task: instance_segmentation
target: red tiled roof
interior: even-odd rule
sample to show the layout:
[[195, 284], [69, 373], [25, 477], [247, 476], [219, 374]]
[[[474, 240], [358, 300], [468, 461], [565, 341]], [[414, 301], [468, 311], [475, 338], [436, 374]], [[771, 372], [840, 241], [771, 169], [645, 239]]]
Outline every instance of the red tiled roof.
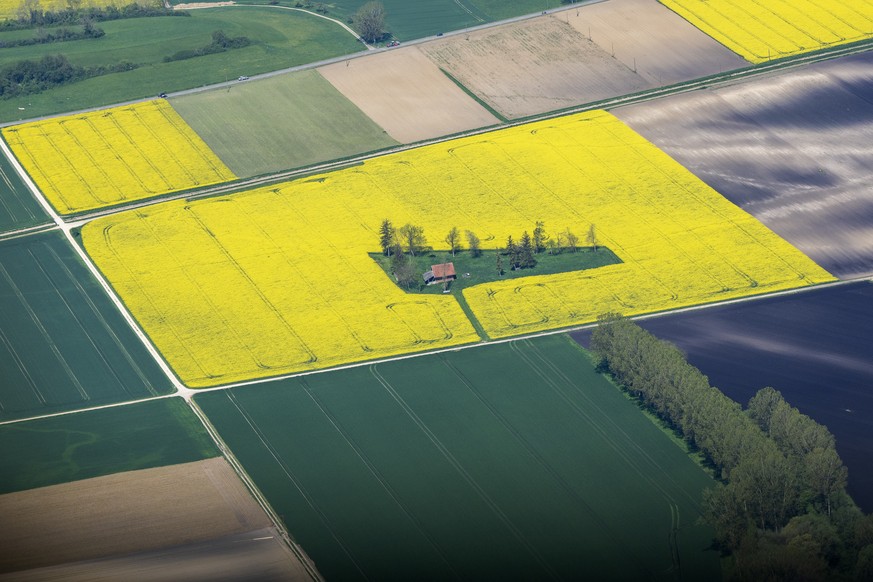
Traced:
[[431, 266], [431, 270], [433, 274], [436, 279], [444, 279], [449, 277], [456, 276], [454, 265], [450, 262]]

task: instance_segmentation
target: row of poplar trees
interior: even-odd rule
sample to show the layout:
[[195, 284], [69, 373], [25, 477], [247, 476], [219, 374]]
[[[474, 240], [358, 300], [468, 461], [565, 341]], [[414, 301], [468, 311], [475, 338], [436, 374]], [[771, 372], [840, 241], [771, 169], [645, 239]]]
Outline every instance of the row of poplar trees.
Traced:
[[703, 500], [703, 518], [716, 527], [717, 542], [725, 552], [734, 554], [733, 578], [743, 580], [873, 580], [873, 516], [864, 516], [845, 491], [848, 473], [836, 450], [834, 437], [827, 428], [790, 406], [776, 389], [764, 388], [751, 399], [746, 410], [710, 384], [707, 377], [687, 362], [683, 353], [673, 345], [660, 340], [627, 319], [608, 314], [592, 334], [591, 348], [600, 360], [600, 368], [609, 372], [623, 388], [685, 437], [715, 468], [720, 485], [706, 491]]

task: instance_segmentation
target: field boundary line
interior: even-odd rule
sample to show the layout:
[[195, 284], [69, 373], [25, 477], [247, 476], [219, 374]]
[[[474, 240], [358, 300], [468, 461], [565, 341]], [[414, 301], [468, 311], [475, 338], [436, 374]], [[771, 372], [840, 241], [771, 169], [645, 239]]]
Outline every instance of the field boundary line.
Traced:
[[138, 404], [145, 402], [175, 397], [180, 395], [175, 394], [158, 395], [130, 401], [117, 402], [84, 408], [80, 408], [73, 410], [62, 411], [27, 417], [16, 419], [0, 420], [0, 426], [10, 425], [19, 423], [75, 414], [105, 409]]
[[0, 233], [0, 242], [7, 240], [11, 240], [25, 237], [31, 235], [50, 231], [59, 228], [57, 224], [49, 223], [43, 224]]
[[212, 425], [207, 416], [193, 399], [185, 399], [189, 407], [199, 419], [225, 459], [273, 523], [283, 541], [299, 561], [311, 579], [317, 582], [325, 582], [314, 563], [302, 549], [291, 537], [289, 533], [270, 504], [243, 467], [232, 451], [219, 434], [216, 428]]

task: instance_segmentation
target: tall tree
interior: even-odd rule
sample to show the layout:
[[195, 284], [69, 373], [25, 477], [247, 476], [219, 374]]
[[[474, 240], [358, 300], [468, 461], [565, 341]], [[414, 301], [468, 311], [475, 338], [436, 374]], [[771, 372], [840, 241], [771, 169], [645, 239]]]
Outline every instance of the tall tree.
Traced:
[[414, 256], [423, 250], [427, 242], [424, 234], [423, 227], [408, 223], [399, 228], [397, 232], [401, 240], [406, 247], [407, 252]]
[[504, 273], [504, 267], [502, 257], [502, 253], [499, 248], [496, 254], [496, 269], [498, 277], [501, 277]]
[[473, 232], [469, 230], [465, 232], [467, 240], [468, 246], [470, 253], [473, 258], [478, 258], [481, 254], [481, 245], [479, 237]]
[[519, 250], [519, 267], [524, 268], [533, 268], [536, 264], [536, 260], [534, 257], [534, 250], [532, 240], [527, 231], [524, 231], [522, 235], [518, 246]]
[[368, 42], [375, 42], [380, 39], [385, 35], [385, 9], [381, 2], [376, 1], [372, 1], [362, 5], [353, 18], [353, 23], [362, 38]]
[[574, 253], [577, 251], [579, 238], [567, 228], [565, 232], [566, 240], [567, 247]]
[[461, 237], [459, 229], [456, 227], [452, 227], [446, 236], [444, 240], [448, 244], [451, 251], [452, 256], [454, 257], [457, 250], [460, 250], [460, 243]]
[[389, 257], [391, 256], [391, 250], [395, 243], [396, 232], [390, 220], [386, 218], [382, 222], [379, 230], [380, 244], [383, 254]]
[[546, 232], [543, 221], [536, 221], [534, 230], [533, 231], [533, 237], [532, 241], [533, 245], [533, 252], [537, 254], [545, 250], [549, 237]]
[[513, 237], [509, 234], [506, 245], [506, 254], [509, 259], [509, 269], [514, 270], [518, 267], [519, 261], [519, 248], [513, 239]]
[[396, 281], [401, 285], [408, 290], [416, 279], [415, 265], [402, 251], [398, 246], [394, 248], [392, 260], [392, 268]]
[[586, 239], [589, 245], [593, 247], [594, 252], [597, 252], [598, 241], [595, 224], [591, 223], [589, 227]]

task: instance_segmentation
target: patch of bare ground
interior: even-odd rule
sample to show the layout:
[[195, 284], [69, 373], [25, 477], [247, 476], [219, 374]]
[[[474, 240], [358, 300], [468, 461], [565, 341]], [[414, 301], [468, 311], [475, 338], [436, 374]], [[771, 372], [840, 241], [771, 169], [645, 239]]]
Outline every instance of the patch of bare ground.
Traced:
[[[271, 521], [253, 498], [228, 463], [221, 457], [196, 462], [122, 473], [9, 494], [0, 496], [0, 514], [3, 518], [3, 526], [0, 530], [0, 572], [19, 572], [11, 578], [21, 578], [19, 571], [108, 557], [113, 557], [214, 540], [270, 527]], [[301, 568], [291, 553], [286, 551], [289, 572]], [[92, 572], [100, 570], [94, 565]]]
[[655, 0], [610, 0], [561, 12], [556, 17], [567, 21], [572, 27], [651, 83], [659, 86], [672, 84], [749, 66], [748, 62], [719, 43]]
[[236, 3], [233, 1], [222, 1], [218, 2], [201, 2], [178, 4], [173, 6], [173, 10], [187, 10], [194, 9], [211, 8], [225, 6], [230, 6]]
[[650, 88], [652, 84], [598, 46], [569, 24], [563, 11], [556, 14], [450, 37], [421, 45], [422, 51], [484, 101], [509, 119], [546, 112]]
[[500, 123], [496, 118], [455, 84], [416, 47], [401, 47], [395, 49], [321, 67], [317, 70], [337, 89], [396, 140], [404, 144]]
[[612, 112], [737, 205], [745, 209], [838, 278], [873, 276], [873, 98], [873, 53], [867, 52], [720, 88], [688, 93], [617, 109]]

